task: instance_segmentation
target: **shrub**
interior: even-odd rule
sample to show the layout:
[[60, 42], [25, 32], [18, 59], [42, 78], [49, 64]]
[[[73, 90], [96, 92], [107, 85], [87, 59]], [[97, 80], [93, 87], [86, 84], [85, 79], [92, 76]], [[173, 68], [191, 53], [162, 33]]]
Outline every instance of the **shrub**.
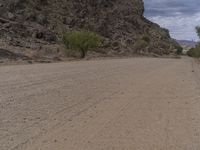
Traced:
[[194, 48], [193, 48], [189, 49], [189, 51], [187, 53], [188, 56], [192, 57], [194, 52]]
[[200, 46], [196, 46], [195, 48], [191, 48], [187, 53], [187, 55], [191, 57], [200, 58]]
[[136, 52], [140, 52], [145, 50], [150, 44], [151, 40], [149, 36], [149, 35], [146, 34], [144, 35], [134, 43], [132, 47]]
[[196, 29], [197, 34], [199, 37], [200, 39], [200, 26], [197, 26]]
[[179, 45], [175, 45], [177, 55], [181, 55], [183, 51], [183, 48]]
[[[200, 58], [200, 42], [198, 45], [197, 44], [195, 48], [191, 48], [187, 53], [188, 56], [193, 57]], [[200, 26], [197, 26], [196, 29], [197, 34], [199, 37], [200, 39]]]
[[133, 46], [134, 50], [139, 51], [143, 50], [150, 44], [144, 40], [141, 39], [137, 41], [136, 42]]
[[163, 29], [166, 34], [166, 36], [170, 38], [170, 34], [168, 29], [163, 28]]
[[73, 32], [69, 32], [65, 33], [63, 37], [63, 41], [67, 49], [76, 50], [74, 51], [79, 51], [81, 55], [81, 58], [84, 58], [89, 50], [93, 50], [99, 46], [102, 41], [102, 37], [95, 33], [88, 31], [71, 31]]
[[143, 40], [148, 43], [150, 43], [151, 40], [149, 36], [148, 35], [144, 35], [142, 38], [142, 40]]

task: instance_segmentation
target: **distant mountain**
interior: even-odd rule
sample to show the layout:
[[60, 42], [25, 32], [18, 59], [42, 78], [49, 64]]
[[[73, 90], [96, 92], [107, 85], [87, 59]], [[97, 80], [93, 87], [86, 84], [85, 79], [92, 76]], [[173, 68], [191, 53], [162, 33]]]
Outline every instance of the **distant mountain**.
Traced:
[[176, 40], [180, 45], [184, 46], [195, 47], [197, 43], [198, 42], [187, 40]]

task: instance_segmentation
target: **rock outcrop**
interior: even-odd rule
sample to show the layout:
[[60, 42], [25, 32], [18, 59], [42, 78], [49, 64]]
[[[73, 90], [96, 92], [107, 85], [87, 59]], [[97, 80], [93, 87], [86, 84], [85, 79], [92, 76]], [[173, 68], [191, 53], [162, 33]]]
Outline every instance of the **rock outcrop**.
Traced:
[[[32, 55], [40, 57], [48, 57], [61, 55], [62, 47], [62, 36], [64, 32], [71, 30], [78, 30], [82, 29], [96, 32], [103, 36], [105, 40], [102, 46], [98, 51], [99, 53], [103, 53], [107, 55], [132, 55], [136, 53], [145, 53], [168, 54], [174, 49], [175, 41], [171, 39], [167, 30], [162, 28], [146, 19], [143, 15], [144, 11], [144, 5], [142, 0], [63, 0], [17, 0], [0, 0], [0, 48], [6, 48], [12, 51], [17, 51], [30, 56]], [[150, 39], [148, 47], [136, 48], [133, 46], [144, 37], [145, 35]]]

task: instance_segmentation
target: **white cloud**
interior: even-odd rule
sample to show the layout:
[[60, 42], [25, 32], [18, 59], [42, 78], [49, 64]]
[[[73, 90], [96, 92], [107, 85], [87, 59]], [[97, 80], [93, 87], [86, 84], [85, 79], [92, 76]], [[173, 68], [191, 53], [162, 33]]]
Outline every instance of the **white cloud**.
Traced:
[[169, 29], [170, 33], [173, 38], [179, 39], [198, 40], [198, 38], [195, 31], [195, 26], [200, 25], [200, 0], [144, 0], [145, 4], [145, 16], [151, 20], [168, 29]]
[[195, 26], [200, 25], [200, 12], [190, 16], [177, 15], [173, 16], [157, 16], [149, 17], [150, 20], [154, 22], [159, 24], [162, 27], [166, 28], [170, 30], [170, 33], [173, 38], [180, 39], [194, 40], [198, 40], [198, 38], [195, 32]]

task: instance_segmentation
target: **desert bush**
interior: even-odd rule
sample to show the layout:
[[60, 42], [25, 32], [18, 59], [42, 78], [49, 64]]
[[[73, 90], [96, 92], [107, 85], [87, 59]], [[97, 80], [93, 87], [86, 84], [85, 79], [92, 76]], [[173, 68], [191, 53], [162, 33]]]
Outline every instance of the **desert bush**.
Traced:
[[187, 55], [191, 57], [200, 58], [200, 45], [196, 46], [195, 48], [191, 48], [187, 53]]
[[[195, 48], [191, 48], [187, 53], [188, 56], [193, 57], [200, 58], [200, 43], [198, 44], [197, 44]], [[197, 34], [199, 37], [200, 39], [200, 26], [197, 26], [196, 29]]]
[[181, 55], [183, 51], [183, 47], [177, 44], [176, 46], [175, 44], [176, 52], [177, 55]]
[[200, 39], [200, 26], [197, 26], [196, 29], [197, 34], [199, 37]]
[[166, 34], [166, 36], [170, 38], [170, 34], [168, 29], [163, 28], [163, 29]]
[[192, 57], [194, 52], [194, 48], [193, 48], [189, 49], [189, 51], [187, 53], [188, 56]]
[[67, 49], [70, 49], [75, 51], [79, 51], [81, 55], [81, 58], [84, 58], [89, 50], [93, 50], [99, 46], [100, 45], [102, 41], [102, 37], [97, 34], [93, 32], [87, 31], [71, 31], [73, 32], [68, 32], [64, 34], [63, 39], [63, 41]]
[[137, 51], [140, 51], [145, 49], [149, 44], [149, 43], [142, 39], [141, 39], [137, 41], [136, 42], [133, 46], [133, 49]]
[[144, 35], [142, 38], [142, 40], [143, 40], [148, 43], [150, 43], [151, 40], [149, 36], [148, 35]]
[[144, 34], [140, 39], [136, 39], [138, 40], [131, 46], [136, 52], [144, 52], [146, 49], [150, 44], [151, 40], [149, 36], [150, 35]]

